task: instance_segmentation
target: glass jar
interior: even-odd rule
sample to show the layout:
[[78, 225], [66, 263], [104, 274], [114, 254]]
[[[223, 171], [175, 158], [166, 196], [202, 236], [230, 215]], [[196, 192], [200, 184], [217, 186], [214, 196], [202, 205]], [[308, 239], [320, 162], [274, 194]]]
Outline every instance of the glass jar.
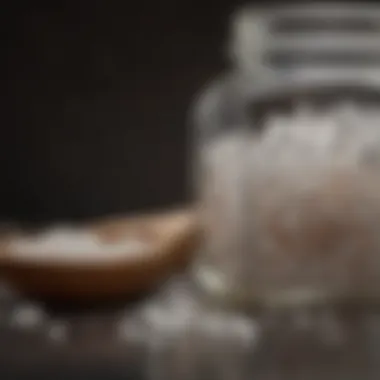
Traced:
[[275, 305], [314, 303], [336, 300], [375, 298], [380, 297], [380, 240], [378, 236], [380, 221], [380, 113], [380, 80], [362, 75], [341, 77], [334, 80], [330, 78], [286, 78], [274, 84], [254, 86], [243, 75], [230, 85], [223, 102], [214, 103], [214, 115], [222, 115], [227, 111], [228, 122], [218, 124], [215, 120], [205, 119], [198, 124], [197, 167], [197, 189], [199, 197], [199, 210], [205, 225], [206, 236], [202, 251], [195, 266], [195, 275], [200, 284], [212, 294], [227, 301], [247, 306], [256, 304]]
[[378, 297], [380, 290], [371, 284], [380, 283], [379, 253], [376, 224], [380, 224], [380, 205], [376, 194], [380, 193], [380, 182], [378, 162], [380, 116], [376, 113], [379, 103], [380, 73], [380, 31], [377, 24], [380, 7], [341, 4], [329, 5], [312, 3], [301, 7], [245, 8], [234, 15], [229, 53], [234, 66], [231, 73], [223, 76], [203, 92], [194, 111], [195, 145], [194, 175], [199, 208], [205, 224], [206, 239], [194, 269], [197, 280], [211, 294], [230, 302], [247, 305], [256, 304], [285, 304]]

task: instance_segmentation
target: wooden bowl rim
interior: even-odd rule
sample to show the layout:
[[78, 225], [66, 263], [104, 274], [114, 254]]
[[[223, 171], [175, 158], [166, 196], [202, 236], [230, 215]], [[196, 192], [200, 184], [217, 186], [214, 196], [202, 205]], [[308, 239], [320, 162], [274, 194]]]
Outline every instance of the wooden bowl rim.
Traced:
[[[114, 259], [111, 254], [109, 258], [102, 256], [93, 260], [87, 258], [83, 260], [77, 259], [72, 260], [63, 258], [52, 255], [47, 255], [41, 258], [35, 255], [18, 257], [7, 249], [7, 244], [4, 244], [0, 251], [0, 268], [11, 267], [45, 270], [63, 272], [67, 271], [74, 272], [91, 271], [100, 272], [114, 270], [117, 272], [132, 270], [141, 266], [149, 264], [148, 267], [155, 266], [167, 257], [173, 256], [173, 249], [177, 242], [191, 230], [194, 222], [191, 210], [185, 209], [166, 212], [145, 214], [133, 216], [117, 217], [113, 218], [109, 217], [103, 220], [97, 220], [88, 224], [85, 230], [92, 231], [97, 234], [100, 234], [102, 228], [106, 228], [110, 224], [120, 226], [125, 225], [126, 231], [140, 223], [151, 224], [152, 228], [160, 222], [165, 223], [169, 222], [180, 216], [188, 217], [186, 222], [178, 227], [171, 236], [164, 235], [161, 239], [158, 232], [152, 239], [147, 239], [148, 247], [141, 250], [141, 255], [133, 253], [129, 258], [128, 254], [116, 256]], [[13, 238], [18, 235], [12, 235]]]

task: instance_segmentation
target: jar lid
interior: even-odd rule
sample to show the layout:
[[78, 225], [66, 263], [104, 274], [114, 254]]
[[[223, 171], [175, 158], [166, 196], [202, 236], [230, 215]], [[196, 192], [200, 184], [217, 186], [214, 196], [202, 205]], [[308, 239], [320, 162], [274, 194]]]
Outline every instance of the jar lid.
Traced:
[[301, 67], [311, 67], [315, 68], [328, 67], [353, 67], [357, 69], [380, 68], [380, 5], [368, 3], [337, 3], [333, 4], [321, 2], [308, 4], [264, 7], [250, 6], [241, 9], [232, 16], [229, 50], [230, 57], [239, 68], [245, 71], [262, 73], [275, 70], [289, 71]]

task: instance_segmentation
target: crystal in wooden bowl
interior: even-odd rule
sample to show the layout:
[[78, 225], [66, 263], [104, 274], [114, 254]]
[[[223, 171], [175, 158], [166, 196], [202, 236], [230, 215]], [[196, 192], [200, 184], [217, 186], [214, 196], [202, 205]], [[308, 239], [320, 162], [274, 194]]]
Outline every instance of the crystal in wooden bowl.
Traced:
[[195, 213], [187, 210], [178, 211], [96, 221], [80, 228], [59, 228], [27, 236], [23, 233], [8, 233], [1, 243], [1, 267], [3, 276], [20, 292], [41, 297], [71, 299], [93, 299], [123, 296], [134, 296], [148, 291], [166, 281], [172, 273], [184, 267], [190, 259], [198, 240], [200, 231]]

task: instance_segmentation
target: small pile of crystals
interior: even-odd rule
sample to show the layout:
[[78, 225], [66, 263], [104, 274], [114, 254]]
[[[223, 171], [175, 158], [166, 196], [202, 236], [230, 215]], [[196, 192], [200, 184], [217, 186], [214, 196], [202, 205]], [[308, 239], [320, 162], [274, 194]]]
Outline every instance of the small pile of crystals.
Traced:
[[111, 242], [104, 243], [97, 234], [90, 231], [66, 227], [56, 227], [35, 235], [27, 236], [19, 236], [14, 238], [9, 242], [8, 251], [13, 258], [19, 260], [47, 260], [55, 262], [65, 261], [88, 262], [103, 260], [104, 261], [121, 258], [133, 258], [149, 251], [151, 245], [146, 242], [133, 238], [127, 238], [110, 243]]

